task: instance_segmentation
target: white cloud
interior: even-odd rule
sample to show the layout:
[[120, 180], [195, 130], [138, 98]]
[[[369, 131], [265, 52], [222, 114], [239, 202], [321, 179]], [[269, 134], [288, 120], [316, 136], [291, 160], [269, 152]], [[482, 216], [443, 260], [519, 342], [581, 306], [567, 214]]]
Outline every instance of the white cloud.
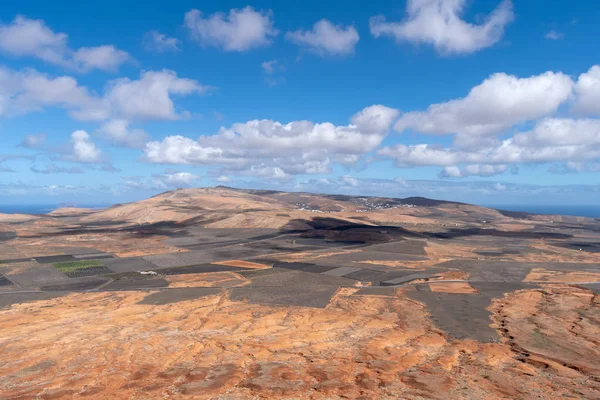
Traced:
[[192, 38], [204, 46], [213, 46], [228, 51], [246, 51], [258, 47], [268, 46], [274, 37], [278, 34], [278, 30], [274, 28], [274, 24], [271, 11], [255, 11], [252, 7], [248, 6], [242, 9], [231, 9], [227, 15], [219, 12], [206, 17], [198, 10], [193, 9], [185, 14], [184, 24], [189, 31]]
[[[579, 119], [548, 117], [558, 111], [561, 105], [573, 100], [573, 109], [584, 114], [600, 114], [600, 67], [594, 66], [587, 72], [580, 75], [576, 83], [566, 74], [549, 72], [527, 78], [519, 78], [503, 74], [496, 74], [471, 90], [468, 96], [444, 103], [431, 105], [426, 111], [406, 113], [400, 117], [395, 125], [395, 129], [400, 132], [411, 129], [426, 134], [454, 134], [452, 147], [443, 147], [432, 144], [398, 145], [385, 147], [378, 150], [378, 156], [393, 159], [398, 167], [423, 166], [440, 166], [445, 168], [439, 175], [445, 177], [490, 176], [509, 170], [514, 171], [518, 164], [540, 164], [555, 163], [551, 168], [551, 172], [591, 172], [600, 159], [600, 119], [584, 118]], [[497, 136], [513, 126], [535, 120], [532, 128], [502, 140]]]
[[271, 61], [266, 61], [260, 64], [263, 70], [266, 74], [272, 74], [281, 69], [283, 67], [279, 64], [278, 60], [269, 60]]
[[177, 188], [190, 187], [201, 178], [194, 174], [187, 172], [179, 172], [171, 170], [167, 170], [164, 174], [157, 174], [153, 175], [153, 180], [156, 185], [160, 188]]
[[101, 151], [91, 139], [88, 133], [83, 130], [77, 130], [71, 134], [70, 152], [64, 155], [63, 159], [74, 162], [85, 163], [101, 163], [103, 160]]
[[204, 147], [199, 143], [192, 139], [177, 135], [178, 136], [169, 136], [160, 141], [154, 141], [147, 143], [144, 150], [146, 159], [150, 162], [164, 164], [200, 164], [213, 162], [217, 162], [222, 158], [223, 150], [219, 148]]
[[229, 128], [221, 128], [218, 133], [195, 140], [181, 136], [169, 136], [160, 141], [154, 141], [147, 144], [144, 151], [146, 160], [153, 163], [176, 164], [196, 164], [217, 166], [225, 170], [252, 175], [286, 178], [290, 175], [328, 173], [332, 163], [337, 162], [350, 164], [355, 163], [365, 154], [376, 149], [387, 134], [397, 111], [383, 106], [370, 106], [351, 117], [352, 125], [338, 126], [328, 123], [315, 123], [308, 121], [295, 121], [285, 124], [270, 120], [257, 120], [234, 124]]
[[508, 169], [506, 165], [498, 165], [476, 164], [472, 164], [461, 168], [457, 166], [450, 166], [446, 167], [440, 172], [439, 176], [442, 178], [463, 178], [472, 176], [487, 177], [497, 175], [503, 173]]
[[285, 38], [300, 46], [305, 47], [321, 55], [333, 55], [340, 56], [353, 54], [355, 46], [359, 40], [359, 35], [355, 27], [351, 26], [335, 25], [326, 19], [322, 19], [314, 24], [312, 30], [299, 30], [286, 33]]
[[600, 162], [591, 162], [587, 163], [583, 162], [576, 162], [571, 161], [560, 164], [553, 164], [548, 170], [548, 172], [556, 174], [576, 173], [589, 172], [595, 173], [600, 172]]
[[73, 51], [67, 44], [68, 35], [54, 32], [47, 26], [43, 20], [36, 20], [21, 16], [17, 16], [10, 24], [0, 25], [0, 52], [13, 56], [22, 57], [35, 57], [49, 63], [84, 72], [94, 69], [109, 71], [115, 71], [121, 64], [134, 60], [127, 52], [117, 49], [111, 45], [105, 45], [94, 47], [83, 47]]
[[453, 178], [457, 178], [462, 176], [460, 168], [457, 166], [447, 166], [449, 167], [445, 167], [439, 175], [440, 177]]
[[[422, 144], [408, 146], [401, 144], [398, 145], [385, 147], [377, 151], [382, 156], [392, 158], [399, 167], [418, 166], [453, 166], [462, 162], [471, 160], [463, 160], [468, 156], [465, 154], [453, 149], [441, 148], [432, 145]], [[474, 160], [470, 162], [479, 162]]]
[[[452, 167], [462, 163], [499, 165], [501, 164], [569, 162], [588, 162], [600, 158], [600, 119], [585, 119], [581, 120], [571, 119], [546, 118], [537, 122], [532, 130], [517, 134], [512, 137], [489, 146], [474, 149], [454, 148], [444, 148], [429, 144], [421, 144], [409, 146], [401, 144], [382, 148], [378, 152], [379, 156], [392, 158], [399, 167], [416, 166], [435, 166]], [[450, 174], [456, 169], [449, 169]]]
[[145, 34], [143, 42], [144, 47], [147, 51], [159, 53], [170, 52], [176, 52], [181, 51], [181, 42], [178, 38], [169, 37], [159, 31], [153, 30]]
[[18, 72], [0, 66], [0, 116], [11, 116], [23, 114], [33, 111], [37, 111], [49, 106], [57, 106], [70, 110], [75, 108], [88, 106], [93, 100], [86, 88], [78, 86], [77, 81], [71, 77], [63, 76], [52, 78], [45, 74], [40, 73], [34, 70], [26, 70]]
[[114, 120], [110, 120], [105, 123], [98, 129], [98, 133], [108, 140], [118, 145], [133, 148], [143, 148], [145, 144], [151, 137], [142, 129], [130, 128], [128, 120], [116, 119]]
[[341, 181], [345, 184], [349, 186], [356, 187], [360, 185], [359, 181], [356, 178], [349, 176], [346, 175], [341, 177]]
[[20, 145], [22, 147], [28, 148], [31, 149], [35, 149], [40, 148], [44, 146], [46, 142], [47, 136], [46, 134], [28, 134], [30, 135], [26, 135]]
[[118, 49], [111, 45], [102, 45], [104, 46], [90, 47], [83, 47], [78, 49], [73, 55], [73, 59], [80, 68], [86, 71], [94, 69], [109, 71], [116, 71], [122, 63], [134, 60], [127, 52]]
[[360, 131], [367, 132], [386, 132], [392, 124], [399, 114], [398, 110], [380, 105], [372, 105], [362, 110], [353, 116], [351, 119], [352, 124], [356, 126]]
[[558, 40], [563, 38], [564, 36], [565, 35], [561, 33], [554, 30], [552, 30], [547, 33], [546, 33], [544, 37], [547, 39], [552, 40]]
[[594, 65], [587, 72], [580, 75], [575, 85], [576, 100], [574, 108], [577, 112], [589, 115], [600, 115], [600, 65]]
[[21, 16], [17, 16], [10, 24], [0, 25], [0, 50], [5, 53], [15, 56], [33, 56], [54, 64], [67, 64], [64, 56], [68, 49], [67, 44], [68, 36], [63, 33], [55, 33], [49, 28], [45, 24], [44, 20], [34, 20]]
[[514, 19], [511, 0], [504, 0], [486, 18], [482, 24], [473, 24], [460, 19], [468, 0], [408, 0], [407, 7], [407, 19], [401, 22], [387, 22], [384, 16], [371, 17], [370, 22], [370, 30], [375, 37], [390, 36], [399, 42], [406, 41], [433, 45], [437, 51], [443, 54], [461, 54], [472, 53], [495, 44], [501, 39], [504, 33], [505, 26]]
[[232, 181], [232, 179], [230, 177], [226, 176], [220, 176], [215, 180], [218, 182], [224, 183], [228, 183]]
[[211, 88], [201, 85], [197, 81], [183, 78], [178, 78], [175, 72], [167, 70], [160, 71], [147, 71], [142, 73], [139, 80], [132, 80], [125, 78], [112, 81], [106, 90], [105, 99], [113, 114], [126, 119], [163, 119], [168, 120], [179, 119], [183, 115], [176, 112], [171, 95], [205, 94]]
[[269, 180], [287, 180], [292, 178], [290, 174], [286, 173], [281, 167], [277, 166], [270, 166], [263, 164], [258, 165], [251, 165], [249, 169], [246, 173], [248, 175], [258, 177]]
[[431, 105], [425, 112], [410, 112], [402, 115], [396, 124], [395, 129], [400, 132], [409, 129], [414, 129], [420, 132], [430, 134], [455, 134], [477, 135], [496, 134], [517, 123], [534, 120], [552, 113], [572, 95], [573, 82], [570, 77], [562, 73], [547, 72], [542, 74], [526, 78], [521, 78], [503, 73], [494, 74], [480, 84], [471, 89], [466, 97]]
[[126, 78], [110, 81], [106, 87], [102, 97], [92, 93], [84, 86], [80, 86], [74, 78], [68, 76], [52, 77], [34, 70], [14, 71], [0, 67], [0, 116], [13, 116], [41, 110], [47, 107], [58, 107], [66, 109], [72, 118], [85, 121], [107, 121], [113, 119], [132, 121], [157, 120], [173, 120], [187, 117], [189, 113], [176, 109], [173, 97], [195, 94], [204, 94], [213, 88], [201, 84], [194, 80], [177, 77], [175, 72], [167, 70], [142, 72], [139, 80]]
[[531, 131], [525, 133], [521, 133], [514, 136], [514, 143], [518, 145], [530, 147], [555, 146], [600, 146], [600, 120], [596, 119], [578, 119], [556, 118], [547, 118], [538, 122]]

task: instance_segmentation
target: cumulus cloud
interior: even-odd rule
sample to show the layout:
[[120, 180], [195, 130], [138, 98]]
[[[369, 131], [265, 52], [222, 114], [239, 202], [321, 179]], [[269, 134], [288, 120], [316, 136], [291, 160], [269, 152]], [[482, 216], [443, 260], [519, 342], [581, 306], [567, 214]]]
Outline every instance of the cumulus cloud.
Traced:
[[440, 54], [464, 54], [471, 53], [492, 46], [503, 37], [505, 26], [515, 19], [511, 0], [503, 0], [486, 18], [482, 24], [473, 24], [461, 19], [468, 0], [407, 0], [407, 18], [400, 22], [387, 22], [384, 16], [378, 16], [370, 18], [370, 31], [374, 37], [389, 36], [399, 42], [406, 41], [417, 44], [424, 43], [434, 46]]
[[202, 136], [197, 140], [180, 136], [169, 136], [160, 141], [149, 142], [144, 149], [146, 161], [155, 163], [172, 164], [193, 164], [217, 166], [226, 170], [251, 175], [282, 179], [287, 179], [290, 175], [326, 173], [330, 171], [332, 163], [355, 163], [363, 155], [376, 149], [387, 134], [397, 110], [378, 105], [366, 108], [352, 117], [350, 125], [339, 126], [329, 123], [315, 123], [308, 121], [295, 121], [285, 124], [270, 120], [257, 120], [234, 124], [229, 128], [221, 128], [218, 133], [208, 136]]
[[341, 177], [341, 181], [345, 184], [352, 187], [357, 187], [360, 185], [359, 181], [355, 178], [351, 176], [346, 175]]
[[144, 47], [147, 51], [159, 53], [170, 52], [176, 52], [181, 51], [181, 42], [178, 38], [169, 37], [162, 33], [156, 30], [147, 32], [144, 36], [143, 43]]
[[600, 120], [592, 119], [580, 120], [574, 119], [546, 118], [537, 122], [531, 131], [519, 133], [492, 146], [474, 149], [454, 148], [450, 147], [446, 148], [428, 144], [387, 146], [377, 151], [380, 156], [393, 159], [398, 167], [419, 166], [435, 166], [452, 167], [462, 163], [475, 164], [488, 164], [492, 165], [526, 163], [579, 162], [588, 162], [600, 158]]
[[20, 145], [20, 147], [22, 147], [30, 149], [36, 149], [41, 148], [45, 145], [47, 137], [47, 135], [45, 134], [29, 134], [24, 137]]
[[538, 122], [531, 131], [514, 135], [514, 144], [526, 147], [559, 146], [596, 146], [600, 146], [600, 120], [595, 119], [547, 118]]
[[472, 165], [468, 165], [462, 168], [455, 166], [450, 166], [446, 167], [440, 172], [439, 176], [442, 178], [463, 178], [473, 176], [488, 177], [504, 173], [507, 169], [507, 165], [497, 165], [477, 164]]
[[64, 108], [68, 110], [74, 110], [93, 106], [95, 101], [86, 88], [79, 86], [76, 80], [72, 77], [64, 76], [53, 78], [48, 75], [33, 70], [15, 71], [0, 66], [0, 116], [13, 116], [41, 110], [45, 107], [51, 106]]
[[192, 38], [198, 41], [201, 45], [216, 47], [226, 51], [246, 51], [254, 48], [267, 46], [271, 44], [273, 38], [278, 35], [278, 30], [274, 28], [273, 16], [271, 11], [255, 11], [252, 7], [248, 6], [242, 9], [231, 9], [227, 15], [220, 12], [205, 17], [200, 10], [193, 9], [185, 14], [184, 23]]
[[590, 172], [595, 173], [600, 172], [600, 162], [588, 162], [590, 163], [569, 161], [564, 163], [556, 164], [551, 165], [548, 169], [548, 172], [555, 174], [578, 173], [586, 172]]
[[144, 130], [135, 128], [130, 128], [130, 124], [129, 121], [121, 119], [116, 119], [105, 122], [97, 131], [102, 137], [115, 144], [120, 146], [132, 148], [143, 148], [145, 144], [150, 138], [150, 137]]
[[55, 33], [41, 20], [35, 20], [29, 19], [23, 16], [17, 16], [10, 24], [0, 25], [0, 50], [5, 53], [15, 56], [34, 56], [51, 63], [56, 64], [62, 64], [67, 63], [63, 56], [67, 51], [67, 45], [68, 35], [61, 33]]
[[232, 179], [230, 177], [226, 176], [223, 175], [216, 178], [216, 181], [222, 183], [228, 183], [232, 181]]
[[172, 170], [167, 170], [162, 174], [154, 174], [153, 179], [154, 183], [160, 188], [179, 188], [190, 187], [200, 179], [200, 177], [194, 174], [187, 172], [179, 172]]
[[285, 38], [293, 43], [306, 48], [320, 55], [331, 55], [340, 56], [353, 54], [355, 47], [359, 40], [359, 35], [355, 27], [351, 26], [335, 25], [326, 19], [322, 19], [314, 24], [312, 30], [299, 30], [286, 33]]
[[[177, 113], [171, 95], [178, 95], [182, 96], [194, 94], [204, 94], [212, 88], [201, 85], [195, 80], [183, 78], [178, 78], [174, 71], [164, 70], [160, 71], [143, 71], [139, 80], [124, 78], [110, 82], [103, 99], [99, 102], [99, 107], [108, 109], [111, 114], [127, 119], [158, 120], [162, 119], [167, 120], [180, 119], [186, 115]], [[95, 119], [96, 109], [85, 110], [78, 114], [83, 119]]]
[[[141, 147], [148, 137], [143, 130], [129, 127], [131, 123], [149, 120], [173, 120], [185, 118], [190, 114], [186, 111], [177, 109], [174, 101], [175, 97], [207, 93], [211, 88], [190, 79], [180, 78], [171, 70], [141, 72], [140, 79], [134, 80], [127, 78], [110, 81], [105, 88], [102, 96], [89, 91], [86, 87], [80, 86], [74, 78], [66, 76], [54, 77], [33, 70], [15, 71], [0, 66], [0, 116], [10, 117], [43, 110], [48, 107], [57, 107], [65, 109], [75, 120], [104, 122], [98, 132], [114, 144], [130, 147]], [[41, 137], [26, 137], [22, 147], [39, 146]]]
[[394, 146], [386, 146], [377, 151], [380, 156], [392, 158], [398, 167], [419, 166], [453, 166], [465, 161], [474, 162], [478, 161], [465, 160], [469, 154], [457, 150], [448, 148], [442, 148], [437, 146], [426, 144], [421, 144], [408, 146], [403, 144], [399, 144]]
[[284, 171], [281, 167], [277, 166], [270, 166], [263, 163], [263, 164], [250, 165], [249, 169], [244, 173], [247, 175], [258, 177], [268, 180], [287, 180], [292, 179], [292, 176], [288, 173]]
[[63, 155], [64, 160], [81, 163], [99, 163], [103, 162], [102, 152], [91, 139], [88, 133], [83, 130], [78, 130], [72, 133], [71, 138], [69, 152]]
[[[575, 81], [563, 73], [548, 72], [527, 78], [520, 78], [502, 73], [493, 75], [471, 90], [466, 97], [431, 105], [426, 111], [408, 112], [399, 118], [394, 127], [399, 132], [411, 130], [427, 134], [454, 134], [452, 146], [444, 147], [429, 143], [388, 146], [378, 150], [378, 156], [393, 159], [398, 167], [421, 166], [443, 166], [440, 177], [491, 176], [503, 172], [508, 168], [514, 170], [519, 163], [534, 164], [554, 163], [550, 171], [576, 171], [575, 165], [585, 165], [578, 170], [589, 171], [593, 162], [600, 157], [600, 120], [591, 118], [563, 118], [549, 117], [557, 112], [562, 104], [571, 104], [573, 109], [583, 114], [593, 115], [600, 112], [600, 67], [594, 66]], [[501, 140], [499, 134], [506, 134], [509, 127], [522, 126], [526, 122], [534, 122], [532, 129], [514, 134], [510, 137]]]
[[360, 131], [367, 132], [386, 132], [392, 124], [399, 114], [399, 110], [380, 105], [373, 105], [363, 109], [351, 118], [351, 123], [357, 127]]
[[575, 111], [583, 114], [600, 116], [600, 65], [594, 65], [587, 72], [580, 75], [575, 85], [576, 100], [574, 107]]
[[46, 25], [44, 21], [32, 19], [22, 16], [17, 16], [11, 23], [0, 25], [0, 52], [17, 57], [33, 57], [38, 58], [48, 63], [57, 65], [84, 72], [96, 69], [108, 71], [115, 71], [121, 64], [134, 60], [127, 52], [120, 50], [111, 45], [103, 45], [95, 47], [84, 47], [74, 50], [67, 45], [68, 35], [64, 33], [56, 33]]
[[91, 47], [84, 47], [80, 48], [72, 55], [73, 59], [82, 69], [87, 70], [98, 69], [108, 71], [116, 71], [121, 64], [133, 60], [131, 56], [126, 52], [118, 49], [111, 45], [101, 45], [103, 46]]
[[571, 96], [573, 88], [573, 82], [570, 77], [562, 73], [547, 72], [542, 74], [526, 78], [521, 78], [503, 73], [494, 74], [480, 84], [471, 89], [466, 97], [452, 100], [448, 102], [430, 105], [426, 111], [405, 113], [396, 124], [394, 129], [400, 132], [409, 129], [428, 134], [445, 134], [486, 135], [498, 133], [515, 124], [526, 121], [534, 120], [552, 113]]

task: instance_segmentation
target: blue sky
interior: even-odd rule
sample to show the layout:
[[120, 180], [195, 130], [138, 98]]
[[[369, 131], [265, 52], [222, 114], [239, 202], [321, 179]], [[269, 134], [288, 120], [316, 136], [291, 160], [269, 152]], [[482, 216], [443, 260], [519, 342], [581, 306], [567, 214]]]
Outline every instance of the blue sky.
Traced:
[[565, 2], [478, 0], [413, 0], [370, 2], [307, 1], [293, 7], [284, 2], [149, 2], [105, 1], [99, 6], [90, 3], [26, 1], [4, 4], [0, 13], [0, 204], [41, 203], [107, 204], [134, 200], [174, 188], [218, 185], [405, 197], [415, 195], [490, 204], [561, 203], [596, 204], [600, 188], [600, 65], [598, 48], [600, 4], [581, 1], [576, 8]]

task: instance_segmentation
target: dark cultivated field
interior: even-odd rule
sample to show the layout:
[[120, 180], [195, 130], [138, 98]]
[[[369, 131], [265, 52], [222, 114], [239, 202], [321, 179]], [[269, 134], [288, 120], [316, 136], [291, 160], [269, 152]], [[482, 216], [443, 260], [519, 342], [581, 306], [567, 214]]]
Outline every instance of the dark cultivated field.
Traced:
[[16, 232], [12, 231], [8, 231], [10, 232], [0, 232], [0, 241], [9, 241], [17, 237]]
[[553, 247], [554, 246], [570, 249], [594, 253], [600, 253], [600, 242], [564, 242], [562, 243], [552, 243]]
[[61, 262], [74, 261], [75, 259], [73, 255], [57, 255], [53, 256], [49, 256], [35, 257], [35, 259], [38, 263], [43, 264], [48, 264], [52, 263]]
[[164, 288], [168, 287], [169, 283], [168, 281], [161, 277], [145, 277], [144, 275], [136, 274], [139, 277], [124, 277], [113, 281], [102, 287], [105, 290], [138, 290], [143, 289]]
[[114, 272], [105, 266], [92, 266], [94, 267], [81, 268], [73, 271], [65, 272], [65, 276], [66, 275], [70, 278], [76, 278], [90, 276], [104, 275], [109, 274]]
[[109, 282], [109, 278], [89, 277], [80, 277], [82, 278], [69, 280], [68, 282], [63, 282], [51, 285], [41, 286], [40, 289], [44, 291], [82, 291], [95, 289], [108, 282]]
[[12, 282], [7, 278], [1, 274], [0, 275], [0, 287], [5, 286], [13, 285], [12, 284]]
[[235, 272], [245, 270], [244, 268], [221, 265], [206, 264], [202, 265], [197, 265], [177, 267], [167, 268], [156, 270], [162, 275], [173, 275], [190, 274], [194, 274], [216, 272]]
[[501, 297], [506, 293], [522, 289], [536, 287], [535, 285], [518, 282], [472, 282], [472, 286], [479, 291], [478, 295], [431, 292], [428, 285], [416, 285], [415, 290], [409, 292], [410, 297], [424, 303], [432, 314], [433, 321], [442, 329], [454, 338], [461, 339], [472, 339], [487, 342], [496, 342], [499, 338], [495, 329], [490, 327], [490, 314], [487, 308], [491, 303], [491, 299]]
[[217, 288], [177, 288], [173, 289], [163, 290], [149, 295], [139, 302], [139, 304], [156, 305], [161, 305], [183, 301], [196, 299], [208, 296], [220, 294], [221, 289]]
[[10, 259], [0, 260], [0, 264], [11, 264], [24, 262], [28, 262], [34, 260], [31, 258], [18, 258], [16, 259]]

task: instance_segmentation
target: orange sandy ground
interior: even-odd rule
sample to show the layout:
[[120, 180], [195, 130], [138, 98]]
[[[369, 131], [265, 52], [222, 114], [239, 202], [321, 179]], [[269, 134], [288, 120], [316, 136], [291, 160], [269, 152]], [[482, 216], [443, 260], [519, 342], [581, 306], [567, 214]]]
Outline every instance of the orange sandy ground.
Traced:
[[523, 281], [528, 282], [547, 282], [570, 283], [600, 282], [600, 273], [587, 272], [583, 271], [555, 271], [538, 268], [533, 268]]
[[433, 326], [423, 305], [409, 299], [400, 290], [397, 297], [352, 296], [354, 289], [341, 289], [326, 309], [294, 307], [273, 307], [229, 301], [223, 294], [195, 300], [154, 306], [137, 304], [148, 292], [78, 293], [51, 300], [20, 304], [0, 311], [0, 399], [57, 399], [61, 398], [120, 399], [240, 399], [271, 398], [316, 399], [417, 399], [600, 398], [600, 382], [588, 376], [598, 373], [598, 300], [590, 292], [582, 289], [560, 289], [523, 291], [495, 301], [491, 308], [494, 323], [503, 336], [504, 344], [485, 344], [467, 340], [451, 340]]
[[479, 292], [471, 286], [468, 282], [433, 282], [429, 284], [430, 290], [434, 292], [450, 293], [465, 294], [476, 294]]

